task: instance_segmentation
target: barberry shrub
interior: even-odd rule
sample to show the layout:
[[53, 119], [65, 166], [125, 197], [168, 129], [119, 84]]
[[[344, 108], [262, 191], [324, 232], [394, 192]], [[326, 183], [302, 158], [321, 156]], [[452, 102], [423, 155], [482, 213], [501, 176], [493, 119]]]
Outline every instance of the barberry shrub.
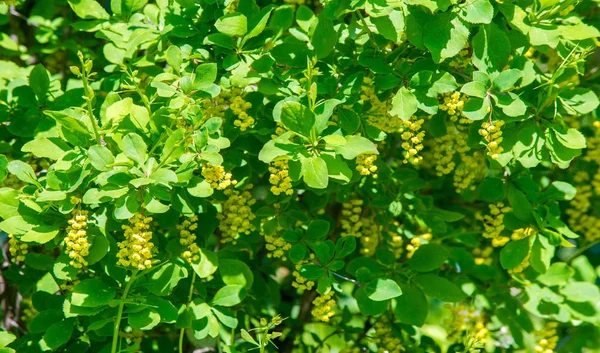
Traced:
[[1, 352], [35, 353], [200, 352], [510, 352], [600, 352], [600, 256], [600, 125], [597, 93], [600, 88], [598, 0], [285, 0], [281, 3], [267, 0], [13, 0], [0, 2], [0, 238], [3, 245]]

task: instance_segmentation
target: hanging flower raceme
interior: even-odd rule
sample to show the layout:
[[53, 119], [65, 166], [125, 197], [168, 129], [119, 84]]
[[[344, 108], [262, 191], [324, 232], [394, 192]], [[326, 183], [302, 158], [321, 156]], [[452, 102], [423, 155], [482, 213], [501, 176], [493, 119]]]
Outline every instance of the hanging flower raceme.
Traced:
[[152, 217], [146, 217], [140, 213], [135, 213], [131, 219], [128, 225], [123, 225], [125, 239], [118, 243], [119, 251], [117, 255], [118, 259], [118, 265], [136, 270], [144, 270], [152, 267], [152, 261], [154, 246], [152, 242], [152, 234], [150, 227], [153, 220]]
[[411, 258], [416, 250], [422, 245], [423, 241], [429, 242], [432, 238], [432, 234], [429, 230], [428, 232], [418, 235], [410, 239], [409, 244], [407, 244], [406, 248], [407, 254], [407, 258]]
[[593, 214], [589, 214], [592, 205], [591, 198], [594, 193], [592, 189], [592, 185], [589, 184], [589, 176], [585, 171], [581, 171], [575, 174], [574, 178], [577, 188], [577, 192], [565, 212], [569, 217], [568, 222], [573, 231], [577, 232], [583, 235], [588, 242], [593, 242], [600, 239], [600, 219]]
[[268, 252], [267, 257], [272, 258], [280, 258], [285, 261], [287, 259], [285, 255], [291, 248], [291, 244], [284, 240], [281, 236], [276, 234], [272, 235], [264, 235], [266, 243], [265, 247]]
[[88, 263], [85, 258], [89, 255], [90, 244], [88, 239], [87, 232], [88, 211], [81, 210], [74, 212], [72, 217], [68, 222], [69, 226], [67, 228], [67, 234], [65, 238], [65, 251], [71, 260], [70, 259], [70, 264], [76, 268], [82, 268], [88, 265]]
[[256, 229], [251, 222], [256, 218], [250, 207], [255, 204], [256, 200], [252, 196], [249, 190], [253, 187], [250, 183], [243, 191], [229, 189], [224, 192], [228, 198], [222, 205], [222, 212], [216, 215], [220, 222], [218, 227], [221, 232], [221, 243], [225, 244], [230, 242], [234, 244], [241, 234], [249, 234]]
[[326, 294], [316, 297], [313, 301], [313, 308], [311, 314], [318, 320], [324, 322], [329, 322], [331, 318], [335, 314], [334, 310], [336, 306], [336, 302], [333, 298], [334, 291], [330, 291]]
[[374, 217], [363, 217], [361, 221], [362, 225], [362, 233], [360, 237], [360, 242], [361, 246], [360, 253], [365, 256], [375, 256], [375, 251], [378, 245], [381, 232], [381, 226], [379, 225]]
[[504, 124], [504, 121], [500, 120], [495, 122], [485, 122], [482, 124], [482, 128], [478, 130], [479, 134], [483, 137], [487, 145], [487, 155], [496, 160], [503, 151], [503, 148], [499, 145], [503, 141], [501, 128]]
[[497, 247], [503, 246], [511, 239], [505, 236], [501, 236], [501, 233], [504, 229], [504, 215], [512, 210], [510, 206], [505, 206], [503, 202], [497, 202], [499, 203], [489, 205], [490, 213], [491, 214], [483, 216], [483, 221], [484, 229], [483, 236], [492, 240], [492, 246]]
[[402, 125], [399, 130], [403, 141], [401, 147], [405, 150], [403, 163], [407, 164], [408, 163], [415, 165], [419, 163], [423, 158], [423, 157], [417, 154], [423, 149], [423, 140], [426, 132], [422, 130], [422, 126], [425, 120], [423, 119], [417, 119], [414, 115], [409, 121], [402, 121]]
[[465, 336], [472, 346], [481, 346], [486, 342], [489, 331], [487, 328], [486, 321], [484, 314], [481, 310], [478, 310], [461, 303], [453, 305], [447, 303], [446, 307], [450, 312], [450, 318], [445, 320], [449, 338], [455, 340], [461, 336]]
[[11, 262], [16, 263], [25, 261], [26, 255], [29, 250], [29, 245], [23, 242], [18, 239], [12, 234], [8, 234], [9, 252], [11, 256]]
[[232, 173], [226, 173], [224, 168], [222, 165], [218, 165], [214, 166], [209, 163], [204, 164], [201, 173], [207, 183], [209, 183], [212, 188], [218, 190], [223, 190], [232, 185], [236, 185], [237, 181], [232, 179]]
[[194, 215], [194, 216], [188, 218], [176, 226], [176, 228], [179, 232], [180, 240], [180, 244], [185, 247], [181, 255], [188, 263], [197, 262], [200, 257], [200, 250], [199, 246], [195, 242], [197, 237], [194, 233], [198, 226], [197, 221], [198, 221], [198, 217]]
[[391, 102], [389, 101], [382, 102], [377, 96], [373, 84], [373, 80], [367, 77], [363, 79], [363, 84], [361, 87], [361, 95], [360, 97], [364, 104], [366, 104], [370, 107], [366, 113], [369, 125], [373, 126], [389, 134], [397, 132], [402, 125], [401, 120], [390, 116], [388, 112], [391, 110]]
[[404, 351], [404, 348], [400, 339], [395, 336], [392, 328], [392, 324], [388, 318], [384, 316], [380, 316], [377, 320], [373, 326], [374, 331], [373, 336], [373, 341], [377, 346], [378, 349], [377, 352], [388, 353], [400, 353]]
[[480, 265], [491, 265], [493, 261], [492, 255], [494, 251], [494, 247], [488, 246], [484, 248], [476, 248], [472, 250], [472, 252], [474, 259], [475, 264]]
[[554, 353], [559, 338], [557, 332], [558, 322], [548, 322], [542, 330], [536, 332], [536, 336], [540, 337], [534, 349], [536, 353]]
[[484, 163], [483, 156], [479, 153], [475, 152], [472, 156], [464, 154], [461, 158], [462, 163], [456, 168], [453, 179], [453, 182], [456, 192], [459, 193], [465, 190], [475, 190], [475, 186], [473, 182], [476, 179], [481, 175], [484, 170]]
[[[453, 68], [459, 70], [463, 70], [469, 66], [471, 62], [471, 57], [468, 48], [464, 48], [466, 49], [461, 50], [458, 55], [455, 56], [450, 60], [449, 65]], [[454, 92], [457, 93], [459, 92]]]
[[294, 277], [292, 284], [293, 287], [302, 290], [310, 290], [314, 287], [315, 283], [314, 281], [308, 280], [302, 276], [299, 272], [302, 266], [308, 263], [313, 261], [315, 257], [314, 254], [311, 254], [308, 260], [302, 260], [295, 264], [295, 269], [292, 274]]
[[358, 199], [354, 199], [345, 201], [342, 205], [340, 220], [340, 224], [342, 229], [341, 236], [346, 236], [351, 235], [356, 237], [360, 237], [362, 235], [361, 231], [362, 225], [361, 219], [363, 200]]
[[229, 107], [237, 118], [234, 121], [234, 126], [238, 127], [241, 131], [245, 131], [255, 123], [254, 118], [249, 115], [247, 111], [252, 107], [251, 103], [244, 100], [242, 96], [240, 95], [234, 97]]
[[440, 110], [447, 112], [450, 120], [454, 122], [459, 120], [462, 116], [462, 111], [464, 107], [466, 100], [466, 96], [458, 92], [449, 92], [443, 94], [442, 98], [442, 102], [438, 106]]
[[393, 253], [396, 259], [400, 259], [402, 255], [404, 248], [403, 249], [404, 241], [401, 235], [397, 233], [394, 233], [389, 235], [387, 243], [388, 246]]
[[362, 153], [356, 156], [356, 169], [361, 175], [366, 176], [371, 175], [375, 178], [377, 178], [377, 173], [376, 175], [378, 169], [375, 163], [377, 159], [377, 154], [369, 153]]
[[269, 167], [270, 176], [269, 177], [269, 181], [272, 185], [270, 189], [273, 194], [276, 195], [284, 194], [287, 195], [291, 195], [295, 192], [292, 187], [292, 180], [289, 174], [289, 169], [288, 160], [277, 160], [271, 163]]

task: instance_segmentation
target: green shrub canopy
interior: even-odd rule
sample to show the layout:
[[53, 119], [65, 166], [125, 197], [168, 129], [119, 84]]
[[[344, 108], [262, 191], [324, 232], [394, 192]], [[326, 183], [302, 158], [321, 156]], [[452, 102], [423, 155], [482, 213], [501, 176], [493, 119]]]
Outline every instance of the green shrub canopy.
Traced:
[[0, 353], [235, 352], [353, 353], [600, 352], [600, 256], [600, 121], [598, 117], [600, 12], [598, 0], [290, 0], [274, 3], [266, 0], [13, 0], [0, 2], [0, 227], [4, 253]]

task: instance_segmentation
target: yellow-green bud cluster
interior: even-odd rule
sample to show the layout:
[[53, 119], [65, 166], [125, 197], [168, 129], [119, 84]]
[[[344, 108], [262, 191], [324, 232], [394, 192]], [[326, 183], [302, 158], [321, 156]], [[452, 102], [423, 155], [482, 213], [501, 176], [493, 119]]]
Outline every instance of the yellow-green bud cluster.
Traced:
[[356, 158], [356, 169], [361, 175], [366, 176], [371, 175], [375, 178], [377, 178], [377, 174], [378, 167], [374, 164], [377, 159], [377, 155], [372, 153], [360, 153]]
[[370, 107], [366, 114], [368, 123], [373, 126], [387, 133], [395, 133], [403, 125], [400, 119], [392, 117], [388, 113], [391, 107], [390, 101], [383, 102], [379, 100], [375, 92], [372, 79], [370, 78], [364, 78], [364, 81], [361, 87], [362, 92], [360, 97], [363, 103], [368, 103]]
[[387, 317], [383, 316], [378, 318], [378, 320], [373, 326], [374, 331], [373, 337], [373, 341], [377, 346], [377, 353], [400, 353], [404, 351], [404, 348], [400, 339], [395, 336], [392, 328], [392, 324]]
[[346, 236], [350, 235], [352, 236], [359, 237], [362, 235], [361, 230], [362, 226], [361, 215], [363, 210], [362, 206], [364, 200], [356, 199], [345, 201], [342, 205], [340, 220], [340, 225], [342, 229], [341, 236]]
[[469, 50], [470, 49], [466, 48], [459, 52], [459, 54], [452, 58], [448, 65], [452, 67], [453, 68], [458, 70], [462, 70], [468, 67], [471, 62], [471, 58], [469, 55]]
[[534, 346], [534, 351], [537, 353], [554, 353], [554, 349], [555, 349], [558, 342], [558, 337], [557, 332], [558, 322], [548, 322], [545, 326], [541, 331], [536, 332], [537, 336], [541, 338], [538, 341], [536, 346]]
[[535, 234], [535, 229], [531, 227], [528, 227], [524, 228], [520, 228], [512, 232], [511, 238], [513, 241], [516, 240], [520, 240], [526, 238]]
[[428, 232], [423, 234], [416, 236], [411, 239], [409, 243], [406, 247], [407, 254], [407, 258], [411, 258], [416, 250], [419, 248], [423, 241], [429, 242], [432, 238], [432, 236], [431, 232]]
[[202, 168], [201, 173], [207, 183], [209, 183], [212, 188], [218, 190], [223, 190], [232, 185], [236, 185], [237, 181], [232, 179], [232, 173], [226, 173], [224, 168], [222, 165], [218, 165], [214, 166], [207, 162]]
[[482, 161], [483, 156], [477, 152], [472, 155], [461, 155], [462, 163], [456, 168], [453, 179], [454, 186], [457, 193], [459, 193], [465, 190], [474, 190], [476, 185], [473, 185], [473, 181], [481, 174], [482, 170], [483, 160]]
[[250, 116], [247, 112], [253, 105], [249, 102], [245, 101], [242, 97], [238, 95], [233, 100], [230, 105], [230, 108], [237, 117], [234, 121], [234, 126], [239, 127], [240, 131], [245, 131], [255, 123], [254, 118]]
[[504, 124], [504, 121], [500, 120], [495, 122], [484, 122], [478, 132], [484, 139], [487, 145], [487, 155], [496, 160], [503, 151], [503, 148], [499, 145], [503, 141], [501, 128]]
[[573, 231], [577, 232], [583, 235], [588, 242], [594, 242], [600, 238], [600, 219], [593, 214], [589, 214], [592, 205], [590, 200], [594, 193], [592, 189], [592, 185], [589, 184], [589, 175], [585, 172], [582, 171], [575, 174], [574, 178], [577, 188], [577, 192], [575, 196], [570, 202], [569, 207], [565, 212], [569, 217], [569, 225]]
[[65, 251], [71, 260], [70, 259], [70, 264], [76, 268], [82, 268], [88, 265], [88, 263], [85, 258], [89, 255], [90, 244], [88, 239], [87, 232], [88, 211], [81, 210], [75, 212], [72, 218], [68, 220], [67, 235], [65, 238]]
[[218, 227], [221, 232], [221, 243], [225, 244], [230, 242], [234, 244], [241, 234], [249, 234], [255, 230], [255, 226], [250, 222], [256, 218], [250, 207], [255, 204], [256, 200], [252, 196], [249, 190], [252, 188], [252, 185], [248, 185], [245, 190], [241, 191], [230, 189], [224, 191], [225, 195], [229, 198], [222, 204], [222, 212], [217, 215], [220, 222]]
[[417, 154], [423, 149], [423, 140], [426, 132], [422, 130], [422, 126], [425, 120], [423, 119], [418, 119], [413, 116], [409, 121], [402, 121], [402, 126], [399, 130], [403, 141], [401, 147], [405, 150], [403, 163], [410, 163], [414, 165], [418, 164], [423, 158], [423, 157]]
[[462, 116], [462, 112], [466, 99], [466, 97], [459, 92], [449, 92], [442, 95], [442, 101], [439, 105], [439, 109], [447, 113], [451, 121], [455, 121], [459, 120]]
[[119, 251], [117, 255], [118, 259], [118, 265], [129, 268], [139, 270], [144, 270], [152, 267], [152, 261], [154, 246], [152, 242], [152, 233], [150, 230], [150, 225], [153, 221], [152, 217], [146, 217], [140, 213], [135, 213], [131, 219], [129, 225], [123, 225], [124, 235], [125, 239], [118, 243]]
[[266, 243], [265, 247], [268, 252], [267, 257], [272, 258], [280, 258], [285, 261], [286, 257], [285, 255], [291, 248], [291, 244], [284, 240], [281, 236], [276, 234], [272, 235], [264, 235]]
[[184, 259], [189, 263], [197, 262], [200, 257], [200, 249], [195, 242], [197, 237], [194, 233], [198, 226], [197, 222], [199, 218], [195, 215], [186, 219], [175, 227], [179, 232], [180, 240], [180, 244], [185, 247], [181, 255], [183, 259]]
[[269, 170], [270, 174], [269, 181], [272, 185], [270, 189], [273, 194], [276, 195], [284, 194], [287, 195], [292, 195], [294, 191], [292, 187], [292, 180], [289, 174], [289, 169], [288, 160], [277, 160], [271, 163]]
[[482, 249], [480, 248], [476, 248], [472, 250], [472, 254], [474, 257], [474, 261], [476, 265], [491, 265], [493, 261], [492, 255], [494, 251], [493, 247], [489, 246], [486, 247]]
[[314, 254], [311, 254], [309, 259], [300, 261], [295, 265], [295, 269], [292, 273], [294, 277], [292, 284], [293, 287], [302, 290], [310, 290], [314, 287], [315, 283], [314, 281], [308, 280], [302, 276], [299, 272], [302, 266], [310, 262], [315, 258]]
[[361, 248], [360, 253], [365, 256], [374, 256], [377, 247], [379, 242], [379, 236], [381, 233], [381, 226], [371, 217], [363, 217], [361, 222], [362, 224], [362, 234], [360, 238]]
[[471, 339], [471, 344], [474, 346], [479, 346], [485, 343], [486, 340], [489, 333], [486, 323], [486, 319], [481, 311], [462, 303], [453, 305], [448, 303], [445, 307], [450, 311], [449, 317], [451, 318], [445, 320], [448, 336], [451, 340], [455, 340], [459, 336], [464, 335]]
[[400, 259], [402, 255], [404, 248], [403, 250], [404, 241], [401, 235], [397, 233], [392, 233], [389, 237], [387, 244], [390, 249], [393, 253], [396, 259]]
[[484, 229], [483, 236], [492, 240], [492, 246], [497, 247], [503, 246], [511, 239], [505, 236], [501, 236], [502, 231], [504, 230], [504, 226], [503, 222], [504, 218], [504, 215], [512, 210], [510, 206], [505, 206], [503, 202], [497, 202], [499, 203], [489, 205], [490, 213], [491, 214], [483, 216], [483, 221]]
[[18, 239], [12, 234], [8, 234], [9, 252], [11, 256], [11, 262], [15, 263], [24, 261], [29, 250], [29, 247], [27, 243], [22, 242]]
[[321, 295], [317, 297], [313, 300], [313, 308], [310, 313], [318, 320], [324, 322], [329, 322], [331, 318], [335, 314], [334, 310], [336, 305], [336, 303], [333, 297], [334, 292], [330, 290], [327, 294]]

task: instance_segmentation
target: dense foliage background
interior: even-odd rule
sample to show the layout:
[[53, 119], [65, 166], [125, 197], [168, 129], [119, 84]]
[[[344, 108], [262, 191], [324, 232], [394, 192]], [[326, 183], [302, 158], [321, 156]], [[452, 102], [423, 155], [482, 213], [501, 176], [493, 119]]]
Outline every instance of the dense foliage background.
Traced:
[[600, 4], [597, 0], [313, 0], [215, 0], [16, 0], [0, 2], [0, 213], [4, 261], [1, 273], [2, 326], [0, 352], [250, 352], [561, 352], [600, 352], [600, 256], [600, 121], [598, 116]]

